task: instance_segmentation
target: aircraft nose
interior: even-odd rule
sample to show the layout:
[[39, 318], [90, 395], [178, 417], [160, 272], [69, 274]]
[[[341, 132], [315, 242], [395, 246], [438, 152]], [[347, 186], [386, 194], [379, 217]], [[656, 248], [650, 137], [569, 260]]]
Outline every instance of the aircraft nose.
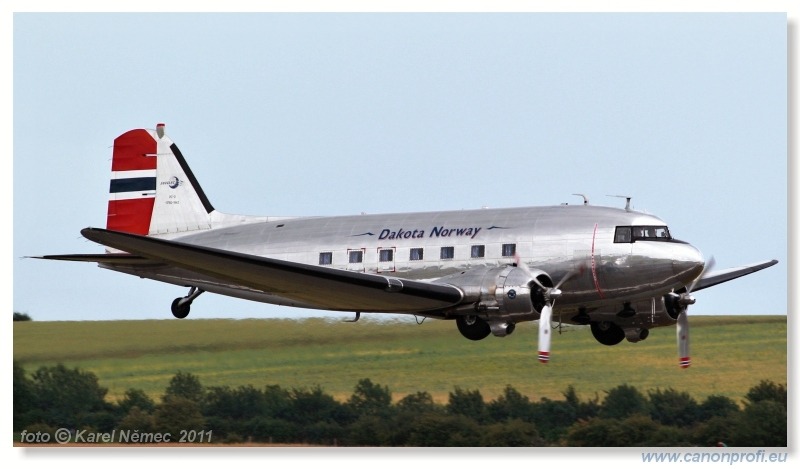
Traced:
[[673, 271], [677, 278], [684, 284], [688, 284], [695, 280], [703, 271], [705, 265], [705, 261], [700, 251], [692, 245], [687, 244], [683, 245], [679, 245], [675, 251], [673, 259]]

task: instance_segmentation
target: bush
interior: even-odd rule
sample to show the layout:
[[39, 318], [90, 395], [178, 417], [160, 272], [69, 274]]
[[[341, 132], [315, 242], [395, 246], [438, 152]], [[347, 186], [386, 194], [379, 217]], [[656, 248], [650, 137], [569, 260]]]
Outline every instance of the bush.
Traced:
[[14, 312], [13, 315], [13, 320], [14, 322], [23, 321], [32, 321], [32, 318], [27, 314], [26, 313]]
[[449, 392], [449, 400], [446, 409], [449, 414], [454, 415], [459, 415], [467, 417], [478, 423], [483, 423], [489, 421], [489, 414], [485, 403], [479, 390], [469, 391], [456, 387], [453, 392]]
[[762, 401], [771, 401], [779, 403], [785, 408], [787, 407], [787, 391], [785, 385], [780, 385], [768, 380], [762, 380], [760, 383], [749, 390], [745, 397], [747, 401], [748, 401], [752, 404]]
[[715, 395], [710, 395], [698, 406], [698, 417], [700, 421], [706, 421], [715, 417], [725, 417], [737, 414], [740, 410], [737, 404], [731, 399], [725, 396]]
[[244, 432], [255, 440], [260, 442], [273, 443], [287, 443], [298, 442], [300, 439], [301, 427], [294, 423], [279, 418], [261, 417], [254, 417], [247, 421], [244, 426]]
[[747, 406], [742, 413], [731, 439], [731, 446], [774, 447], [787, 447], [787, 411], [784, 404], [773, 400], [764, 399], [755, 402]]
[[391, 412], [391, 408], [392, 396], [387, 386], [381, 386], [374, 384], [368, 379], [361, 379], [356, 386], [353, 394], [348, 401], [348, 404], [356, 415], [368, 415], [388, 417]]
[[31, 401], [38, 417], [38, 422], [58, 427], [75, 428], [83, 428], [90, 424], [90, 415], [97, 412], [107, 411], [111, 408], [104, 399], [108, 389], [99, 386], [97, 377], [92, 373], [82, 371], [78, 369], [68, 369], [62, 364], [52, 367], [41, 367], [31, 377]]
[[31, 412], [35, 409], [34, 399], [35, 397], [33, 382], [27, 377], [24, 369], [18, 362], [14, 361], [13, 364], [13, 430], [21, 430], [38, 420]]
[[650, 404], [650, 414], [653, 419], [664, 425], [668, 425], [682, 427], [688, 427], [692, 425], [700, 419], [699, 405], [687, 392], [679, 392], [673, 389], [669, 388], [663, 391], [657, 390], [648, 392]]
[[118, 402], [117, 407], [122, 415], [126, 415], [135, 407], [146, 413], [152, 413], [156, 407], [155, 401], [148, 396], [143, 390], [130, 388], [125, 393], [123, 398]]
[[156, 429], [160, 432], [166, 432], [171, 434], [173, 441], [180, 437], [180, 431], [203, 430], [205, 425], [205, 419], [201, 412], [199, 403], [184, 397], [172, 395], [167, 395], [155, 411], [154, 418]]
[[532, 420], [532, 406], [528, 397], [523, 395], [510, 385], [506, 385], [501, 395], [487, 405], [488, 414], [493, 422], [502, 422], [517, 419], [529, 422]]
[[133, 406], [120, 421], [117, 426], [118, 429], [132, 431], [137, 430], [144, 433], [151, 433], [156, 431], [156, 426], [154, 417], [148, 412], [136, 406]]
[[481, 429], [475, 421], [463, 415], [448, 415], [424, 414], [411, 422], [411, 429], [407, 443], [409, 446], [424, 447], [481, 446]]
[[489, 425], [486, 429], [483, 445], [493, 447], [521, 447], [542, 446], [546, 443], [540, 436], [534, 424], [517, 419], [507, 421]]
[[181, 397], [197, 403], [202, 402], [204, 395], [204, 389], [200, 382], [198, 377], [190, 373], [185, 373], [179, 370], [171, 379], [165, 393], [165, 397]]
[[623, 419], [636, 414], [650, 415], [649, 406], [646, 397], [634, 387], [626, 384], [623, 384], [608, 391], [605, 399], [599, 410], [598, 416], [603, 418], [612, 419]]
[[291, 405], [287, 419], [303, 426], [313, 425], [318, 422], [325, 422], [330, 421], [342, 424], [347, 424], [354, 419], [344, 406], [322, 390], [318, 385], [310, 389], [293, 389], [290, 398]]

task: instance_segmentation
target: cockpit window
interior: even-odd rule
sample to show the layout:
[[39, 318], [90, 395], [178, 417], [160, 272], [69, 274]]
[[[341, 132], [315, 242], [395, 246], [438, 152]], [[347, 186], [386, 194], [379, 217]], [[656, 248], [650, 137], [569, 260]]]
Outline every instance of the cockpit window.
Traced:
[[631, 243], [631, 227], [627, 226], [617, 227], [615, 231], [615, 235], [614, 242], [617, 243]]
[[672, 239], [667, 226], [620, 226], [616, 227], [614, 241], [616, 243], [631, 243], [638, 240], [657, 241], [671, 241]]

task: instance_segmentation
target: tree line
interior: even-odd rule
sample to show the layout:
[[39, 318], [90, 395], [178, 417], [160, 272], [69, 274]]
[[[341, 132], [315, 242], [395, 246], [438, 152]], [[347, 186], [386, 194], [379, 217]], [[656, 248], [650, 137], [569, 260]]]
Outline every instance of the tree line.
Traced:
[[513, 446], [615, 447], [700, 446], [787, 446], [787, 386], [763, 380], [749, 390], [740, 404], [723, 395], [711, 395], [699, 402], [687, 393], [670, 388], [642, 391], [625, 383], [590, 399], [581, 399], [571, 384], [562, 394], [563, 398], [532, 400], [507, 384], [501, 395], [487, 402], [479, 391], [454, 387], [446, 404], [436, 403], [429, 392], [419, 391], [394, 401], [390, 389], [364, 378], [357, 383], [351, 396], [341, 403], [319, 387], [285, 389], [280, 386], [204, 386], [196, 375], [180, 371], [173, 376], [158, 403], [140, 389], [129, 389], [114, 403], [106, 399], [107, 389], [100, 386], [94, 373], [63, 366], [42, 367], [29, 375], [16, 361], [13, 370], [13, 428], [18, 436], [21, 431], [51, 434], [61, 428], [99, 432], [166, 432], [197, 431], [212, 436], [212, 443], [254, 443], [362, 446], [504, 447]]

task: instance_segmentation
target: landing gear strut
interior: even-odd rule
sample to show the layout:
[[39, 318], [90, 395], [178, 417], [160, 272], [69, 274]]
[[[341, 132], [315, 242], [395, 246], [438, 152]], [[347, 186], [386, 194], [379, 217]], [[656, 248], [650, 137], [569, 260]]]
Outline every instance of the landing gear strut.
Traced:
[[182, 319], [189, 315], [191, 304], [198, 296], [205, 291], [195, 287], [191, 287], [188, 296], [176, 298], [172, 303], [171, 310], [175, 318]]

